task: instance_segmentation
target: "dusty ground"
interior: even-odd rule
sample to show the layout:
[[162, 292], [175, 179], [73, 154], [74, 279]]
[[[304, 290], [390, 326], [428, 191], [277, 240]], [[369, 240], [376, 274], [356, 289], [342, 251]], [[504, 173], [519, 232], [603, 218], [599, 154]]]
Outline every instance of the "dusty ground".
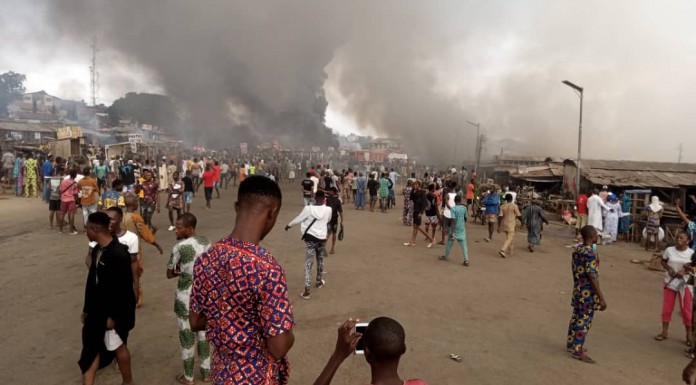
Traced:
[[[299, 297], [303, 280], [303, 248], [297, 228], [285, 233], [282, 228], [301, 208], [300, 188], [284, 185], [285, 199], [279, 222], [264, 244], [285, 267], [292, 299], [296, 302], [296, 344], [289, 354], [293, 364], [291, 384], [311, 384], [334, 347], [336, 327], [349, 316], [367, 320], [384, 314], [398, 319], [406, 328], [408, 351], [401, 364], [402, 377], [420, 377], [435, 385], [454, 384], [635, 384], [678, 384], [685, 359], [682, 328], [677, 321], [670, 339], [661, 343], [652, 340], [660, 328], [661, 275], [629, 262], [630, 258], [650, 258], [636, 244], [601, 247], [601, 283], [609, 304], [608, 311], [598, 314], [588, 340], [590, 354], [599, 364], [590, 366], [571, 359], [565, 351], [565, 335], [570, 313], [571, 276], [570, 271], [570, 231], [558, 226], [550, 226], [536, 254], [524, 251], [526, 234], [518, 233], [515, 244], [517, 255], [504, 260], [496, 254], [504, 237], [497, 235], [491, 244], [483, 243], [484, 227], [478, 224], [467, 224], [472, 267], [461, 267], [461, 254], [456, 247], [449, 263], [436, 260], [443, 247], [427, 250], [423, 242], [416, 248], [402, 247], [409, 230], [401, 225], [398, 210], [386, 214], [347, 210], [346, 239], [337, 246], [337, 254], [327, 258], [327, 285], [306, 302]], [[5, 384], [78, 384], [82, 380], [76, 363], [80, 349], [80, 316], [86, 272], [83, 262], [87, 243], [85, 236], [60, 235], [48, 229], [47, 206], [35, 199], [0, 198], [0, 246], [4, 251], [0, 271], [1, 307], [0, 323], [5, 330], [0, 359]], [[173, 305], [175, 282], [165, 278], [165, 265], [168, 255], [158, 255], [153, 247], [145, 244], [145, 305], [137, 314], [137, 325], [130, 338], [134, 374], [137, 384], [171, 384], [181, 370]], [[199, 218], [199, 234], [217, 240], [232, 230], [234, 192], [230, 190], [213, 203], [214, 211], [204, 211], [201, 197], [194, 202], [194, 212]], [[337, 374], [333, 384], [368, 384], [370, 369], [361, 356], [349, 357]], [[120, 376], [109, 367], [100, 374], [99, 384], [119, 384]], [[173, 232], [161, 231], [157, 238], [167, 251], [176, 241]], [[167, 221], [165, 213], [156, 216], [156, 224], [164, 227]], [[450, 353], [461, 354], [464, 362], [456, 363], [448, 358]]]

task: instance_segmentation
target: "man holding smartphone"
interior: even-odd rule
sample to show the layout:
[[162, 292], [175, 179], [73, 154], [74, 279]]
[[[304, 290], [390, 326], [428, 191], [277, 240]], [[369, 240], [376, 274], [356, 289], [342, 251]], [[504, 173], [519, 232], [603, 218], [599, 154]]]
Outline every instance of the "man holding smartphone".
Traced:
[[364, 349], [365, 359], [371, 367], [371, 384], [427, 385], [423, 380], [417, 379], [402, 380], [398, 372], [398, 366], [402, 355], [406, 353], [405, 332], [403, 328], [396, 320], [386, 317], [379, 317], [370, 322], [365, 329], [356, 328], [357, 320], [350, 319], [338, 328], [338, 336], [335, 350], [321, 373], [315, 381], [313, 385], [329, 385], [342, 362], [351, 355], [356, 352], [356, 348], [361, 344]]

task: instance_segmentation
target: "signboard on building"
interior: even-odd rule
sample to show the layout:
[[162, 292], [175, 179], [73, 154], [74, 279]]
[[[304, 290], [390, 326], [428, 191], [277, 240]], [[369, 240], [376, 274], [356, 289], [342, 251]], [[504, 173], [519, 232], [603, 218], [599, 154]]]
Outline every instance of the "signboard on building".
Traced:
[[131, 134], [128, 134], [128, 142], [132, 144], [139, 144], [143, 142], [143, 134], [135, 133]]
[[72, 139], [79, 138], [83, 136], [82, 130], [80, 126], [72, 125], [66, 125], [57, 129], [56, 135], [58, 140], [65, 139]]
[[241, 154], [246, 155], [248, 151], [248, 143], [244, 142], [242, 143], [240, 143], [240, 150]]

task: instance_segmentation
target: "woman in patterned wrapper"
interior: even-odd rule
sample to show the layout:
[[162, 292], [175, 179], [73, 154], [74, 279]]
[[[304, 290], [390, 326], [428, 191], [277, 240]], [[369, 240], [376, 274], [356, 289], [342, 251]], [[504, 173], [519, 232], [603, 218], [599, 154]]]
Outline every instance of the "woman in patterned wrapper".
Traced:
[[660, 239], [659, 241], [660, 222], [663, 211], [663, 207], [662, 204], [657, 196], [652, 196], [650, 205], [646, 206], [644, 214], [647, 220], [645, 228], [645, 251], [649, 250], [650, 245], [654, 239], [655, 248], [655, 252], [659, 252], [659, 247]]

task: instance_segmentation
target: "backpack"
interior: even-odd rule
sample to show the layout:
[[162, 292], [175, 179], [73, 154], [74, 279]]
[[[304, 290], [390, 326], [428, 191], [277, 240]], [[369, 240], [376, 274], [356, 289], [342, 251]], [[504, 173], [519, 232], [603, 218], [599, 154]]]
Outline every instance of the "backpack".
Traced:
[[426, 194], [425, 211], [426, 213], [432, 210], [433, 206], [433, 199], [435, 198], [432, 194], [428, 194], [427, 196]]

